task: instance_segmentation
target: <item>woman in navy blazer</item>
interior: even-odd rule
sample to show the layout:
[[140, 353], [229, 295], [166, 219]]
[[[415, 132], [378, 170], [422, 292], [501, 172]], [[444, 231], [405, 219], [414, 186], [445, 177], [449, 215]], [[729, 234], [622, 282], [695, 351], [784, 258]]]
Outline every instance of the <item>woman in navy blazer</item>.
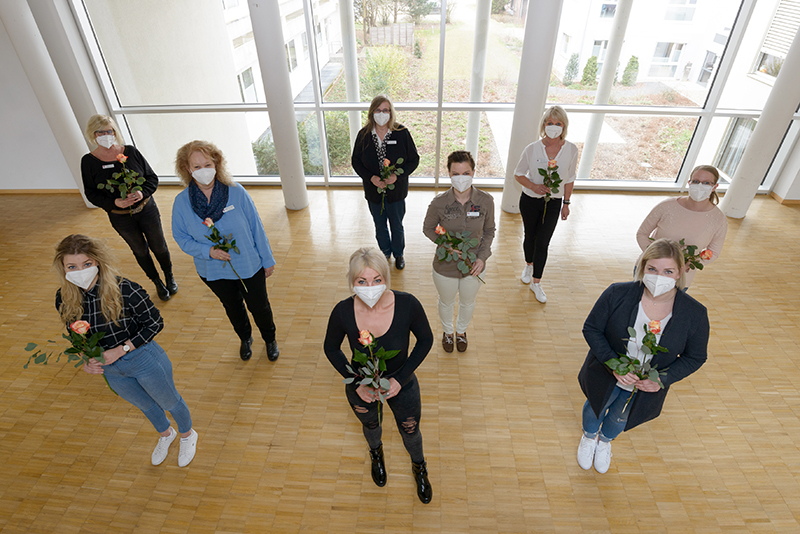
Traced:
[[[603, 292], [585, 321], [583, 333], [590, 349], [578, 376], [581, 389], [587, 398], [583, 410], [583, 434], [578, 450], [578, 462], [582, 468], [589, 469], [593, 462], [597, 472], [606, 473], [611, 457], [610, 442], [622, 432], [655, 418], [659, 415], [670, 386], [698, 370], [706, 362], [709, 333], [709, 322], [706, 308], [683, 291], [684, 261], [680, 245], [674, 241], [660, 238], [649, 246], [640, 259], [635, 282], [614, 283]], [[649, 363], [662, 373], [663, 388], [649, 379], [641, 380], [632, 372], [621, 377], [605, 365], [607, 361], [626, 353], [644, 362], [648, 357], [641, 349], [646, 325], [656, 336], [656, 343], [668, 350], [656, 354]], [[628, 332], [630, 326], [638, 331], [633, 340]]]
[[[405, 214], [405, 201], [409, 187], [409, 176], [419, 165], [419, 156], [411, 134], [403, 125], [396, 122], [396, 114], [390, 99], [383, 95], [377, 95], [369, 106], [367, 123], [358, 133], [352, 153], [351, 162], [356, 173], [362, 178], [366, 199], [375, 224], [376, 238], [380, 249], [388, 260], [394, 254], [396, 269], [403, 269], [405, 265], [403, 254], [405, 242], [402, 221]], [[381, 182], [381, 169], [385, 160], [403, 170], [400, 174], [392, 173], [385, 182]], [[380, 187], [385, 189], [385, 198], [378, 192]], [[403, 159], [403, 163], [397, 164], [399, 158]]]

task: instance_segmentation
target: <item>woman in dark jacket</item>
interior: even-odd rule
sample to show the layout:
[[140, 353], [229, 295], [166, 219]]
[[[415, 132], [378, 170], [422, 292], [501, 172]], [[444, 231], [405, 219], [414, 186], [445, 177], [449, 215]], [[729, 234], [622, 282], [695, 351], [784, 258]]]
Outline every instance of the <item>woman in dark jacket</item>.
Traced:
[[[611, 461], [611, 441], [621, 433], [657, 417], [660, 413], [670, 386], [698, 370], [706, 362], [709, 333], [709, 322], [706, 308], [684, 292], [684, 261], [680, 245], [672, 240], [658, 239], [647, 248], [639, 262], [635, 282], [611, 284], [598, 299], [584, 324], [583, 333], [590, 349], [578, 377], [581, 388], [587, 398], [583, 411], [583, 433], [577, 455], [579, 465], [585, 470], [593, 465], [598, 472], [606, 473]], [[621, 376], [611, 370], [605, 362], [626, 353], [643, 363], [647, 361], [662, 374], [660, 378], [663, 387], [649, 379], [640, 379], [634, 372]], [[648, 331], [655, 335], [655, 342], [666, 350], [651, 357], [641, 347]], [[636, 337], [629, 334], [629, 327], [636, 330]]]
[[[402, 222], [405, 214], [405, 201], [409, 187], [409, 176], [419, 165], [419, 157], [411, 133], [401, 124], [397, 123], [395, 109], [387, 96], [377, 95], [369, 106], [367, 123], [359, 132], [355, 141], [351, 161], [355, 172], [362, 178], [367, 202], [375, 224], [377, 242], [381, 251], [389, 260], [394, 254], [396, 269], [403, 269], [405, 265], [403, 254], [405, 242]], [[386, 180], [381, 180], [381, 169], [385, 166], [395, 166], [403, 172], [392, 173]], [[403, 162], [397, 163], [401, 157]]]

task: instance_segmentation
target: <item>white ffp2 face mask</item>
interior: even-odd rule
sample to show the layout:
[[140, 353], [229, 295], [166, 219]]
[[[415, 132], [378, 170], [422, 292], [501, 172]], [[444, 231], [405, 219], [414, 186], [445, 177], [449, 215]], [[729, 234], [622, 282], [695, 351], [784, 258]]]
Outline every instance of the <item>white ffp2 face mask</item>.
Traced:
[[545, 128], [545, 133], [547, 137], [553, 139], [557, 138], [562, 135], [563, 127], [556, 125], [546, 125]]
[[97, 144], [107, 149], [112, 147], [116, 142], [116, 137], [113, 135], [103, 135], [96, 138]]
[[675, 287], [676, 281], [675, 279], [655, 274], [645, 274], [643, 277], [643, 282], [654, 298], [666, 293]]
[[89, 289], [92, 283], [99, 272], [98, 266], [94, 265], [81, 270], [65, 272], [66, 279], [73, 284], [85, 290]]
[[216, 168], [202, 168], [196, 170], [192, 172], [192, 177], [199, 183], [203, 185], [208, 185], [214, 180], [216, 172]]
[[464, 192], [468, 190], [472, 185], [473, 181], [473, 177], [469, 175], [456, 175], [450, 177], [451, 182], [453, 186], [456, 190], [460, 192]]
[[368, 307], [373, 308], [379, 300], [386, 289], [386, 284], [379, 284], [381, 285], [369, 286], [354, 286], [354, 292]]
[[690, 184], [688, 190], [690, 198], [696, 202], [701, 202], [709, 198], [714, 186], [710, 185], [700, 184]]
[[390, 113], [376, 112], [373, 116], [374, 120], [378, 125], [383, 126], [389, 122], [390, 118]]

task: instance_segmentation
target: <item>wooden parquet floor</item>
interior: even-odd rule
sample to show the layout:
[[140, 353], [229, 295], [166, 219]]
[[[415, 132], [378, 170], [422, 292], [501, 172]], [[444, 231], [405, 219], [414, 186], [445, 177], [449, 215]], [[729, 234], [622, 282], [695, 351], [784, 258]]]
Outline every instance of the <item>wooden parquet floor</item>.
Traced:
[[587, 351], [580, 328], [595, 299], [610, 282], [628, 280], [638, 250], [633, 235], [644, 215], [664, 196], [576, 192], [571, 219], [557, 227], [543, 283], [550, 301], [542, 306], [518, 279], [522, 265], [520, 217], [498, 211], [498, 233], [464, 354], [443, 352], [430, 267], [434, 246], [421, 234], [421, 222], [434, 190], [413, 191], [407, 200], [407, 269], [392, 272], [392, 287], [413, 293], [423, 302], [438, 341], [418, 372], [423, 398], [422, 432], [435, 497], [428, 506], [417, 501], [408, 458], [397, 430], [387, 423], [384, 434], [389, 481], [383, 489], [373, 485], [362, 430], [345, 401], [342, 382], [321, 351], [329, 311], [349, 293], [344, 276], [348, 256], [356, 247], [374, 244], [372, 222], [358, 189], [309, 190], [310, 207], [298, 212], [286, 211], [279, 188], [251, 188], [279, 263], [268, 287], [276, 318], [281, 355], [276, 363], [269, 362], [259, 340], [251, 362], [239, 360], [237, 339], [218, 301], [198, 278], [191, 260], [171, 241], [170, 211], [177, 188], [163, 187], [157, 194], [181, 292], [166, 304], [156, 300], [167, 324], [158, 338], [174, 364], [176, 382], [190, 409], [200, 437], [196, 459], [187, 469], [177, 467], [177, 442], [162, 466], [149, 465], [157, 435], [139, 410], [108, 392], [103, 381], [62, 363], [23, 370], [26, 342], [60, 338], [60, 324], [53, 306], [56, 280], [50, 266], [54, 244], [74, 231], [106, 238], [122, 261], [124, 274], [153, 290], [101, 210], [86, 210], [77, 195], [0, 195], [0, 209], [6, 220], [0, 239], [0, 524], [2, 532], [113, 533], [299, 532], [372, 533], [611, 532], [800, 532], [800, 210], [759, 196], [744, 220], [730, 220], [726, 246], [718, 262], [697, 276], [691, 293], [709, 308], [712, 327], [709, 361], [699, 372], [673, 387], [661, 417], [616, 439], [611, 469], [604, 475], [579, 469], [575, 458], [583, 400], [575, 377]]

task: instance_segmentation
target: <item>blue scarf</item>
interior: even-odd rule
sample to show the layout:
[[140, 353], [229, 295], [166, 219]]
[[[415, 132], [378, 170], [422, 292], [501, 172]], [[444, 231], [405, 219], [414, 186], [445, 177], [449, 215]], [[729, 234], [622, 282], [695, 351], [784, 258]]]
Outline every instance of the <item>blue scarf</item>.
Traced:
[[228, 201], [229, 187], [216, 179], [210, 200], [207, 199], [205, 195], [199, 188], [194, 181], [188, 186], [190, 203], [193, 211], [203, 220], [210, 217], [215, 224], [223, 215], [223, 211]]

